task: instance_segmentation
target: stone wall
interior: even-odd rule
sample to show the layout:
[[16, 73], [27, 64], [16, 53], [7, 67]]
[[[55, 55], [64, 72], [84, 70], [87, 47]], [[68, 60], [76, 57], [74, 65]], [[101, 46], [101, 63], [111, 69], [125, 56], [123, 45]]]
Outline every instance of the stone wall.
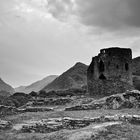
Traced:
[[131, 49], [119, 48], [110, 48], [106, 49], [102, 49], [98, 55], [92, 58], [92, 61], [87, 71], [87, 80], [88, 90], [90, 94], [91, 95], [95, 96], [96, 95], [98, 96], [115, 94], [119, 92], [125, 92], [126, 90], [133, 89], [132, 82], [132, 53]]

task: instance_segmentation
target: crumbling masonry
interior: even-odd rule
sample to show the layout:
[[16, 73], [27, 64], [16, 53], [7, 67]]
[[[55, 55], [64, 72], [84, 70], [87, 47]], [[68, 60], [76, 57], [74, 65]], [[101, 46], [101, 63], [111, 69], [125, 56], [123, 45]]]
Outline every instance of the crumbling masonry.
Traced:
[[97, 97], [110, 95], [118, 93], [125, 92], [126, 90], [133, 89], [132, 76], [132, 67], [131, 69], [132, 61], [132, 53], [131, 49], [121, 48], [109, 48], [107, 49], [102, 49], [98, 55], [92, 58], [92, 61], [87, 71], [87, 79], [88, 91], [91, 96], [95, 96]]

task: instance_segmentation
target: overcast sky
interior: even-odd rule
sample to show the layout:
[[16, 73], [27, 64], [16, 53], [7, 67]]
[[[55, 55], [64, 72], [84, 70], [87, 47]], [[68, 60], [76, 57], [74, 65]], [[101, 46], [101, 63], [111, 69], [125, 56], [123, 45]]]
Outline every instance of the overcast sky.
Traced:
[[114, 46], [123, 47], [131, 47], [133, 51], [133, 57], [140, 56], [140, 15], [140, 0], [0, 0], [0, 77], [14, 87], [21, 85], [27, 85], [48, 75], [55, 74], [60, 74], [72, 66], [77, 62], [82, 62], [86, 64], [90, 63], [92, 56], [95, 56], [101, 48], [105, 48]]

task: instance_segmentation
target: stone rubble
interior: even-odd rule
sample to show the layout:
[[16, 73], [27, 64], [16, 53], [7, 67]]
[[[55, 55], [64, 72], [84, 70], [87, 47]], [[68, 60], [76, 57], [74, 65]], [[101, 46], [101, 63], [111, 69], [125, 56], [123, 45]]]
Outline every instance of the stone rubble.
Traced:
[[49, 111], [53, 111], [53, 109], [52, 108], [42, 107], [25, 107], [27, 108], [23, 108], [17, 109], [17, 112], [23, 113], [28, 112], [40, 112]]
[[98, 99], [100, 100], [96, 100], [88, 104], [83, 104], [70, 107], [66, 108], [65, 107], [65, 111], [69, 111], [82, 110], [88, 110], [105, 109], [116, 109], [133, 108], [140, 108], [140, 92], [136, 90], [131, 90], [133, 91], [128, 91], [124, 93], [120, 94], [112, 95], [104, 98]]
[[97, 126], [102, 123], [117, 122], [127, 123], [140, 125], [140, 116], [138, 115], [115, 115], [113, 116], [102, 116], [93, 118], [89, 118], [79, 119], [66, 117], [62, 118], [42, 119], [44, 120], [34, 121], [26, 122], [20, 125], [19, 129], [16, 129], [18, 125], [17, 126], [13, 126], [13, 129], [15, 129], [23, 133], [49, 133], [58, 131], [63, 129], [72, 130], [83, 128], [92, 125], [90, 124], [95, 124], [95, 127], [97, 124]]
[[11, 122], [2, 120], [0, 120], [0, 131], [3, 130], [11, 128], [12, 125]]
[[11, 115], [15, 114], [17, 111], [18, 110], [14, 107], [10, 106], [0, 105], [0, 116]]

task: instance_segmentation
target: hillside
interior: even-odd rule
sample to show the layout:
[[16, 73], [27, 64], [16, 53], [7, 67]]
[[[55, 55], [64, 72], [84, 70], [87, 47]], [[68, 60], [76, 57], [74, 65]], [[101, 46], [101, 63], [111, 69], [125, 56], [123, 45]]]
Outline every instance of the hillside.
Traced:
[[0, 78], [0, 91], [2, 95], [2, 91], [8, 93], [6, 92], [10, 93], [14, 93], [14, 89], [11, 87], [13, 86], [11, 86], [5, 82]]
[[29, 93], [33, 91], [38, 92], [39, 91], [54, 80], [59, 76], [55, 75], [51, 75], [49, 76], [48, 76], [45, 78], [36, 82], [35, 82], [28, 86], [21, 86], [15, 89], [16, 92], [20, 92]]
[[58, 90], [63, 90], [73, 88], [79, 88], [85, 85], [86, 85], [87, 79], [87, 68], [88, 66], [82, 63], [79, 62], [77, 63], [71, 68], [65, 72], [57, 78], [51, 83], [46, 86], [43, 90], [45, 91]]

